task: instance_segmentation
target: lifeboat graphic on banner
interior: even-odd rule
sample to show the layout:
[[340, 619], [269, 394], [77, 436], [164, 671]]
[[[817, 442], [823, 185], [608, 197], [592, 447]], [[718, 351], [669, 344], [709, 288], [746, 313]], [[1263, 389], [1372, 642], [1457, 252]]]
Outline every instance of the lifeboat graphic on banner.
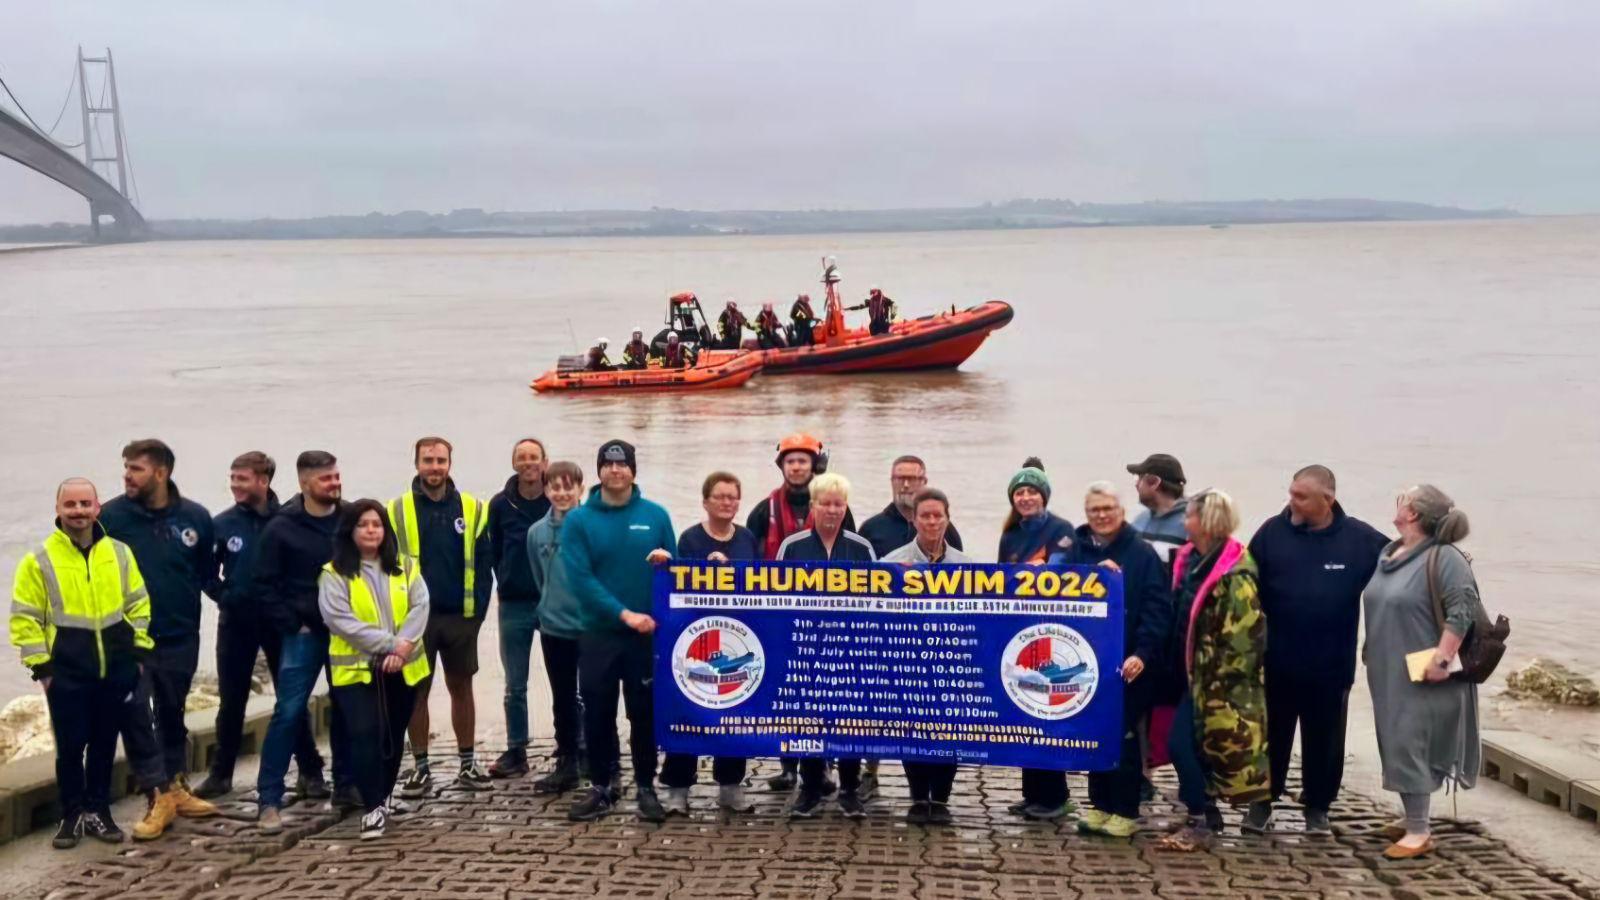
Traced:
[[681, 633], [674, 646], [672, 668], [678, 688], [689, 699], [698, 705], [711, 709], [725, 709], [736, 705], [751, 696], [759, 686], [765, 669], [765, 656], [759, 640], [750, 628], [737, 620], [719, 615], [698, 619]]
[[1045, 623], [1025, 628], [1008, 643], [1002, 661], [1002, 678], [1007, 694], [1021, 710], [1039, 719], [1058, 720], [1069, 718], [1082, 711], [1093, 697], [1099, 682], [1100, 672], [1096, 657], [1088, 641], [1074, 629], [1061, 624]]

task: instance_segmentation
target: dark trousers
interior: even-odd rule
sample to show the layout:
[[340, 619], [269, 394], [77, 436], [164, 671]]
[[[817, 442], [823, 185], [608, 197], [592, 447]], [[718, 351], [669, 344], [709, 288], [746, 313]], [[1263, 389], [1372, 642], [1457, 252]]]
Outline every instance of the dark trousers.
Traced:
[[1306, 683], [1269, 672], [1266, 679], [1268, 742], [1273, 800], [1280, 798], [1285, 791], [1297, 725], [1300, 733], [1301, 747], [1302, 800], [1305, 807], [1327, 811], [1335, 799], [1342, 784], [1349, 686]]
[[890, 330], [890, 321], [887, 319], [872, 319], [869, 325], [869, 333], [873, 335], [887, 334]]
[[113, 762], [122, 714], [118, 708], [133, 690], [138, 675], [130, 664], [113, 678], [91, 680], [67, 675], [52, 677], [46, 696], [56, 747], [56, 778], [64, 820], [84, 812], [96, 812], [109, 817], [109, 796]]
[[1062, 806], [1068, 801], [1070, 793], [1065, 772], [1057, 770], [1024, 768], [1021, 775], [1023, 802], [1054, 808]]
[[1113, 815], [1134, 819], [1139, 817], [1140, 796], [1144, 779], [1140, 732], [1140, 723], [1148, 713], [1141, 705], [1124, 703], [1120, 757], [1112, 770], [1091, 772], [1087, 774], [1089, 803], [1097, 810]]
[[1217, 808], [1209, 796], [1207, 767], [1201, 754], [1196, 729], [1196, 721], [1192, 697], [1187, 689], [1175, 712], [1168, 740], [1169, 755], [1178, 776], [1180, 798], [1190, 816], [1198, 816]]
[[[243, 608], [227, 609], [220, 612], [216, 656], [220, 703], [216, 718], [217, 748], [210, 767], [211, 778], [231, 782], [241, 743], [243, 723], [258, 652], [265, 653], [272, 682], [277, 687], [282, 647], [282, 633], [263, 620], [254, 605]], [[308, 778], [320, 777], [325, 764], [318, 750], [307, 717], [300, 718], [294, 753], [301, 775]]]
[[936, 763], [907, 760], [902, 764], [910, 786], [910, 796], [912, 801], [932, 801], [942, 803], [948, 802], [958, 766], [953, 763]]
[[617, 767], [620, 749], [616, 721], [619, 691], [630, 726], [630, 744], [636, 786], [653, 789], [657, 766], [657, 753], [653, 731], [653, 646], [649, 635], [609, 632], [583, 635], [579, 640], [579, 683], [582, 699], [591, 779], [597, 784], [606, 784]]
[[130, 691], [122, 697], [118, 710], [118, 723], [130, 769], [137, 788], [141, 793], [148, 794], [165, 788], [170, 782], [152, 720], [150, 696], [145, 680], [134, 675]]
[[416, 689], [406, 684], [402, 673], [376, 674], [370, 683], [333, 687], [330, 692], [334, 706], [334, 714], [344, 722], [345, 733], [349, 741], [355, 784], [366, 812], [370, 812], [386, 802], [396, 782], [405, 745], [405, 738], [416, 697]]
[[[124, 741], [136, 779], [144, 790], [162, 786], [186, 773], [188, 760], [187, 728], [184, 719], [186, 701], [198, 663], [199, 638], [197, 634], [155, 637], [155, 647], [145, 658], [140, 693], [151, 706], [153, 714], [141, 717], [138, 711], [131, 711], [123, 725]], [[154, 743], [145, 740], [143, 733], [148, 728], [153, 729]]]
[[[689, 788], [697, 782], [698, 757], [692, 754], [667, 753], [661, 771], [659, 781], [668, 788]], [[744, 758], [724, 757], [715, 757], [713, 761], [713, 776], [715, 783], [721, 786], [739, 785], [746, 775], [747, 762]]]
[[[801, 759], [799, 765], [802, 793], [820, 794], [822, 784], [826, 776], [827, 760], [819, 757], [807, 757]], [[847, 794], [859, 790], [862, 761], [858, 759], [841, 759], [836, 762], [839, 778], [839, 789]]]
[[553, 716], [557, 756], [577, 756], [583, 744], [584, 707], [579, 688], [579, 640], [553, 636], [540, 630], [539, 637], [544, 659], [544, 667], [551, 687]]

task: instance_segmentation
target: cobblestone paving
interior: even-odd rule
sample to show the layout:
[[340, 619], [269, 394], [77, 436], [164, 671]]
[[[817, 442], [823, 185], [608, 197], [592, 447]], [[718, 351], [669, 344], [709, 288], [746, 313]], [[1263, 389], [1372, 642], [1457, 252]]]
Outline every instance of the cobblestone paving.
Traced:
[[[1279, 810], [1276, 834], [1265, 838], [1243, 837], [1231, 812], [1228, 832], [1213, 851], [1184, 855], [1155, 849], [1156, 839], [1179, 819], [1177, 806], [1165, 799], [1145, 805], [1144, 830], [1131, 841], [1080, 836], [1071, 820], [1055, 824], [1021, 822], [1005, 812], [1020, 796], [1016, 770], [962, 769], [953, 800], [955, 827], [930, 829], [905, 824], [905, 784], [897, 765], [884, 763], [881, 790], [866, 820], [848, 821], [832, 809], [818, 819], [793, 823], [783, 817], [787, 797], [751, 790], [756, 812], [732, 817], [716, 810], [708, 770], [695, 792], [693, 816], [659, 825], [638, 822], [627, 799], [609, 819], [583, 825], [565, 821], [571, 798], [535, 795], [530, 777], [484, 794], [441, 788], [378, 841], [356, 841], [356, 817], [343, 820], [304, 803], [286, 809], [286, 833], [268, 838], [254, 830], [252, 803], [231, 803], [228, 818], [179, 822], [167, 838], [147, 845], [126, 845], [117, 858], [85, 865], [41, 895], [47, 900], [173, 898], [319, 900], [439, 900], [517, 900], [550, 897], [665, 898], [930, 898], [934, 900], [1223, 897], [1430, 900], [1434, 898], [1600, 899], [1592, 886], [1532, 864], [1475, 825], [1441, 823], [1435, 832], [1441, 849], [1430, 858], [1394, 864], [1382, 859], [1384, 817], [1369, 799], [1346, 796], [1336, 808], [1333, 839], [1305, 839], [1293, 811]], [[763, 782], [772, 765], [754, 767], [752, 782]], [[1073, 777], [1073, 796], [1084, 797], [1083, 780]]]

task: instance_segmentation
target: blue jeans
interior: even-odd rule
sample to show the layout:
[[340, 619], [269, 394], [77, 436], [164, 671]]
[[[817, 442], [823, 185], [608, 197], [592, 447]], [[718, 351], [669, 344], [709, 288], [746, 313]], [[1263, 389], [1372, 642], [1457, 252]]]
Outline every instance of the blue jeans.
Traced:
[[1197, 737], [1192, 695], [1186, 687], [1185, 693], [1175, 712], [1168, 740], [1168, 751], [1179, 780], [1180, 799], [1191, 816], [1199, 816], [1216, 806], [1207, 793], [1207, 768], [1201, 755]]
[[525, 748], [529, 740], [529, 721], [527, 693], [533, 644], [538, 625], [537, 604], [506, 601], [499, 602], [499, 650], [505, 677], [504, 708], [508, 748]]
[[[281, 807], [284, 790], [284, 782], [290, 759], [297, 746], [297, 735], [308, 714], [308, 701], [319, 677], [327, 667], [328, 636], [312, 632], [302, 632], [283, 637], [277, 683], [277, 695], [274, 711], [262, 748], [257, 787], [260, 807]], [[343, 722], [336, 714], [332, 719], [333, 776], [336, 784], [342, 785], [347, 754], [342, 752]]]

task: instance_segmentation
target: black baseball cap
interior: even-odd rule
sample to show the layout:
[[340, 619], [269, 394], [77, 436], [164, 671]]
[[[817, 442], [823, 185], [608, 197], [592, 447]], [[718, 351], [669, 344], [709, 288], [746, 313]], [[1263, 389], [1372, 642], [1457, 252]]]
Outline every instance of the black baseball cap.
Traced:
[[1187, 482], [1180, 462], [1174, 456], [1167, 454], [1152, 454], [1141, 462], [1127, 465], [1127, 472], [1137, 475], [1155, 475], [1164, 482], [1180, 486]]

